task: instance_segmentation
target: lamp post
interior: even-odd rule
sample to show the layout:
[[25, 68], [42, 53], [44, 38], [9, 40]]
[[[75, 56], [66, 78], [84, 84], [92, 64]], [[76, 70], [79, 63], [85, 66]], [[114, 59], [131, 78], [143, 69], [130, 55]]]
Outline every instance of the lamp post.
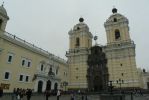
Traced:
[[109, 82], [110, 94], [113, 94], [113, 87], [115, 86], [112, 85], [112, 81], [109, 81]]
[[66, 91], [66, 86], [68, 86], [68, 82], [64, 81], [63, 84], [63, 85], [65, 88], [65, 93]]
[[121, 86], [124, 82], [124, 80], [120, 79], [118, 81], [117, 79], [117, 84], [121, 85], [120, 86], [120, 94], [121, 92]]

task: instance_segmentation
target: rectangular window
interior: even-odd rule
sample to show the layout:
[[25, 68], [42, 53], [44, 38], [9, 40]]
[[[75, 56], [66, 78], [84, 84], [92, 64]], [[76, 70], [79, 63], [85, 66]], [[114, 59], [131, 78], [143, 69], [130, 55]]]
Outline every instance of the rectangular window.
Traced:
[[23, 58], [22, 62], [22, 66], [26, 65], [25, 64], [25, 60]]
[[32, 66], [31, 65], [31, 62], [29, 60], [27, 66], [28, 67]]
[[5, 72], [5, 76], [4, 79], [9, 79], [10, 73], [9, 72]]
[[8, 58], [8, 62], [11, 63], [12, 61], [12, 55], [9, 55]]
[[23, 81], [23, 75], [20, 75], [19, 80], [19, 81]]
[[29, 80], [29, 76], [26, 76], [26, 77], [25, 81], [28, 82]]
[[43, 71], [44, 66], [45, 65], [41, 64], [41, 71]]

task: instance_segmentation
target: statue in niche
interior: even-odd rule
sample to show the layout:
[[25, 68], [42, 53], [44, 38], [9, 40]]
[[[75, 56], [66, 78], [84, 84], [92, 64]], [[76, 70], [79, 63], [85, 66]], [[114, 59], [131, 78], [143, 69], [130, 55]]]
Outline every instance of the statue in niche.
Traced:
[[54, 77], [56, 75], [54, 74], [56, 73], [52, 72], [52, 67], [50, 67], [48, 74], [49, 76]]

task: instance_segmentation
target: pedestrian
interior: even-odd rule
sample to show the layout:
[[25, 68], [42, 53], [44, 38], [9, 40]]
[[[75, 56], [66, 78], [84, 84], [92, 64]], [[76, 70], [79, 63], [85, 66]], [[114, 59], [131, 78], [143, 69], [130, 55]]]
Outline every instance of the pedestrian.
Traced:
[[59, 100], [59, 98], [61, 94], [60, 95], [60, 90], [58, 90], [57, 93], [57, 100]]
[[45, 92], [46, 98], [46, 100], [48, 100], [49, 96], [51, 95], [51, 91], [50, 90], [46, 90]]
[[21, 95], [21, 91], [18, 87], [17, 90], [17, 94], [16, 92], [17, 95], [16, 96], [17, 100], [21, 100], [20, 95]]
[[30, 100], [31, 99], [32, 91], [31, 89], [27, 89], [26, 93], [27, 99], [28, 100]]
[[3, 89], [4, 88], [0, 87], [0, 100], [1, 100], [1, 99], [3, 95]]
[[71, 96], [71, 100], [74, 100], [74, 93], [72, 93]]
[[20, 100], [22, 100], [24, 95], [23, 89], [21, 87], [20, 92]]
[[139, 92], [142, 97], [143, 95], [142, 90], [140, 88]]
[[17, 91], [15, 87], [13, 90], [12, 96], [12, 100], [16, 100], [17, 96]]

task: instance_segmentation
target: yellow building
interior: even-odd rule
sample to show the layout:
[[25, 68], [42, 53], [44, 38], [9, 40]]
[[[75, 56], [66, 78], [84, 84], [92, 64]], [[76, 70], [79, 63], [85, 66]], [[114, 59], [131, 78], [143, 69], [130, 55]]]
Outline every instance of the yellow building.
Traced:
[[34, 89], [34, 92], [44, 92], [46, 88], [47, 89], [64, 89], [63, 84], [63, 82], [68, 82], [68, 67], [66, 61], [61, 58], [58, 57], [34, 45], [7, 32], [5, 30], [6, 25], [9, 18], [5, 9], [2, 4], [2, 6], [0, 6], [0, 85], [4, 88], [4, 92], [12, 92], [14, 88], [19, 88], [28, 89], [26, 88]]
[[107, 56], [108, 62], [107, 67], [108, 65], [109, 75], [109, 80], [112, 81], [113, 81], [113, 85], [119, 87], [117, 86], [128, 87], [140, 87], [139, 75], [137, 70], [135, 56], [136, 56], [135, 51], [135, 45], [133, 41], [131, 40], [129, 30], [129, 25], [128, 27], [129, 22], [127, 18], [119, 13], [117, 13], [117, 9], [115, 8], [112, 9], [113, 14], [108, 18], [104, 24], [106, 32], [107, 38], [107, 44], [104, 49], [105, 52]]

